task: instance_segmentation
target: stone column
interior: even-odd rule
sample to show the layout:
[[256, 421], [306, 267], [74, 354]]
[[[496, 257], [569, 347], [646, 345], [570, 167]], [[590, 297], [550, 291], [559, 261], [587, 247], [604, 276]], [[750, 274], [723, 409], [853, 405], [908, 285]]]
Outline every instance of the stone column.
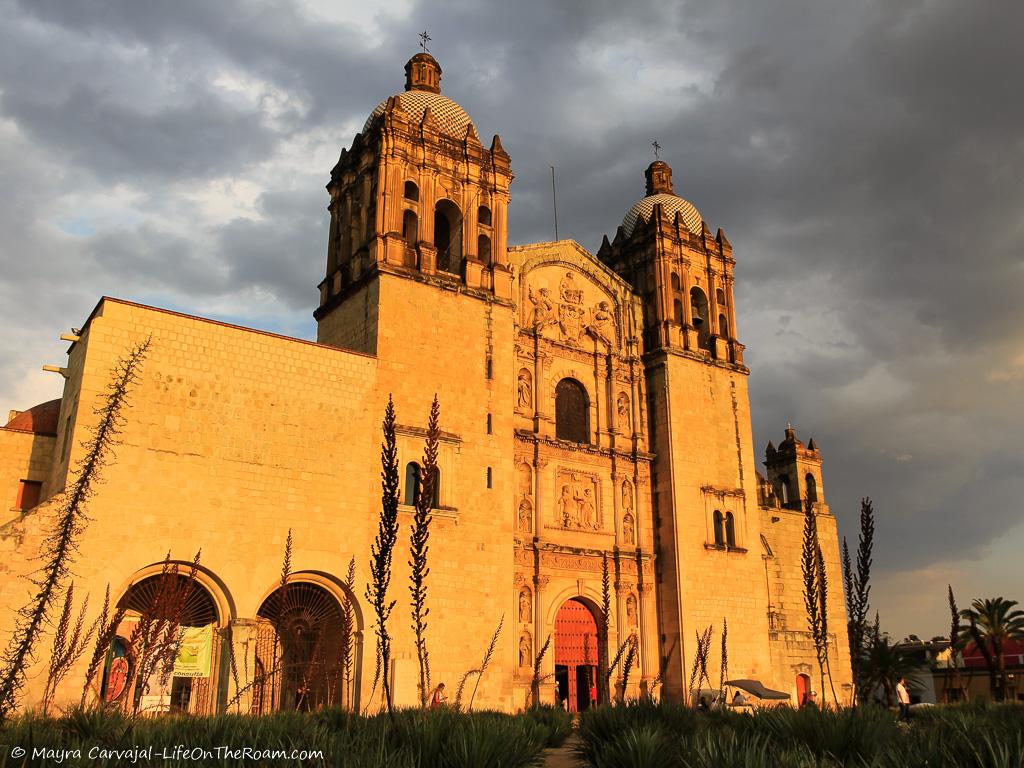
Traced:
[[[553, 636], [554, 628], [548, 628], [544, 617], [548, 610], [546, 589], [550, 578], [541, 574], [534, 577], [534, 600], [535, 606], [532, 656], [536, 657], [549, 633]], [[540, 674], [542, 678], [554, 672], [554, 651], [553, 646], [546, 655]], [[540, 683], [540, 703], [555, 703], [552, 691], [553, 686], [546, 683]], [[532, 682], [532, 668], [530, 674], [530, 682]]]

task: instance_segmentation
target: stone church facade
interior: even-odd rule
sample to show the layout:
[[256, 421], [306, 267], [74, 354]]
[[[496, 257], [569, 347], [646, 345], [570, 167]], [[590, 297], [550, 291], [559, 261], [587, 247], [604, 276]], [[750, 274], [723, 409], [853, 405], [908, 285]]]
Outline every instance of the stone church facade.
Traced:
[[[441, 406], [441, 432], [430, 551], [428, 644], [434, 683], [445, 682], [451, 695], [464, 673], [478, 664], [500, 620], [503, 624], [494, 658], [480, 682], [475, 706], [515, 710], [528, 704], [541, 650], [539, 700], [585, 708], [597, 661], [596, 628], [602, 616], [602, 563], [610, 570], [609, 656], [634, 641], [629, 680], [618, 665], [612, 682], [619, 695], [682, 697], [694, 655], [695, 633], [729, 622], [729, 678], [753, 678], [798, 700], [808, 685], [821, 686], [804, 614], [800, 560], [804, 500], [814, 504], [830, 582], [831, 667], [839, 700], [849, 699], [850, 679], [836, 525], [825, 501], [820, 452], [789, 429], [778, 448], [768, 445], [765, 476], [756, 471], [743, 350], [736, 331], [732, 246], [721, 229], [713, 235], [694, 206], [675, 194], [670, 167], [658, 160], [646, 170], [647, 192], [594, 256], [573, 241], [507, 246], [511, 163], [497, 136], [485, 147], [464, 110], [440, 92], [441, 67], [423, 52], [406, 64], [406, 90], [381, 102], [330, 173], [327, 266], [316, 311], [317, 341], [305, 341], [104, 297], [69, 341], [63, 398], [16, 414], [0, 430], [0, 488], [15, 504], [0, 526], [0, 597], [4, 637], [29, 593], [21, 575], [29, 572], [81, 455], [114, 364], [135, 342], [152, 338], [113, 462], [105, 469], [74, 568], [76, 592], [99, 602], [106, 586], [128, 609], [119, 637], [127, 638], [160, 573], [165, 553], [185, 565], [200, 548], [199, 585], [184, 623], [210, 638], [209, 663], [162, 691], [176, 708], [215, 712], [236, 696], [235, 676], [256, 681], [238, 700], [247, 712], [296, 707], [297, 683], [267, 669], [275, 641], [267, 626], [280, 611], [280, 567], [287, 532], [293, 533], [294, 632], [316, 635], [319, 682], [301, 706], [371, 705], [375, 660], [372, 616], [364, 591], [380, 507], [380, 423], [389, 396], [397, 412], [401, 534], [393, 565], [394, 698], [402, 706], [417, 702], [417, 668], [408, 610], [408, 537], [430, 402], [436, 392]], [[133, 663], [124, 648], [111, 651], [94, 694], [116, 699], [115, 667]], [[347, 607], [354, 619], [349, 671], [338, 662], [338, 620]], [[57, 698], [78, 701], [86, 660], [67, 679]], [[38, 700], [44, 680], [39, 666], [29, 686], [27, 704]], [[712, 682], [718, 684], [718, 650], [708, 658]]]

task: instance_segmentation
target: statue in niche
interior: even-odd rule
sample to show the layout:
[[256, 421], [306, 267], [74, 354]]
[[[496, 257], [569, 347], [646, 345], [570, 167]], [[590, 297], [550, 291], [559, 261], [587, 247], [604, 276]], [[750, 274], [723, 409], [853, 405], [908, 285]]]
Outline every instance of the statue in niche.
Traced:
[[519, 646], [519, 667], [530, 667], [533, 665], [532, 656], [532, 642], [531, 637], [528, 631], [524, 631], [520, 637]]
[[628, 431], [630, 427], [630, 405], [628, 396], [624, 393], [620, 393], [617, 399], [617, 407], [618, 425], [621, 431]]
[[525, 499], [523, 499], [520, 504], [518, 510], [518, 523], [520, 531], [527, 532], [531, 531], [532, 521], [532, 509], [530, 503]]
[[589, 478], [567, 473], [568, 477], [562, 476], [560, 480], [561, 486], [560, 495], [557, 501], [557, 515], [562, 527], [584, 530], [601, 530], [593, 481]]
[[518, 393], [517, 404], [519, 408], [529, 409], [532, 405], [533, 398], [532, 385], [532, 378], [529, 372], [525, 369], [520, 369], [518, 376]]
[[529, 465], [522, 462], [519, 466], [519, 491], [522, 496], [532, 496], [532, 471]]
[[519, 595], [519, 618], [521, 622], [530, 622], [532, 617], [531, 594], [529, 588], [523, 587]]
[[607, 301], [601, 301], [593, 311], [592, 319], [587, 329], [590, 334], [599, 340], [605, 342], [610, 348], [614, 343], [614, 322], [610, 307]]
[[533, 325], [535, 330], [539, 330], [546, 326], [557, 322], [556, 312], [554, 304], [549, 297], [549, 292], [547, 288], [539, 288], [539, 296], [535, 296], [531, 286], [528, 290], [528, 297], [533, 305]]
[[630, 594], [627, 598], [626, 604], [627, 622], [630, 626], [637, 626], [637, 601], [634, 595]]
[[632, 486], [628, 480], [623, 480], [621, 487], [621, 505], [624, 511], [632, 511], [633, 507], [633, 503]]
[[624, 515], [622, 523], [624, 544], [632, 546], [635, 545], [635, 533], [634, 528], [635, 522], [633, 516], [628, 512]]

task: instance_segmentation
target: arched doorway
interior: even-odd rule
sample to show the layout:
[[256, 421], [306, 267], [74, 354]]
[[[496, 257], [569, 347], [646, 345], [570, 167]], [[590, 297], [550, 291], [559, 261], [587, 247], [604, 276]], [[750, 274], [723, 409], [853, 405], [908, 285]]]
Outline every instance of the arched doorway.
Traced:
[[598, 627], [595, 612], [584, 602], [576, 597], [566, 601], [559, 610], [555, 622], [555, 676], [559, 699], [570, 712], [577, 712], [587, 709], [596, 698], [598, 647]]
[[260, 619], [254, 663], [257, 672], [253, 695], [252, 712], [261, 714], [279, 710], [309, 711], [328, 707], [354, 708], [358, 706], [357, 697], [358, 660], [360, 639], [354, 608], [347, 600], [340, 602], [322, 585], [305, 582], [295, 582], [279, 588], [264, 600], [257, 614]]
[[160, 573], [146, 577], [131, 585], [118, 604], [125, 614], [108, 651], [100, 684], [100, 696], [107, 703], [119, 702], [125, 709], [152, 714], [167, 712], [198, 714], [213, 714], [223, 702], [219, 699], [220, 681], [223, 676], [220, 627], [223, 620], [215, 599], [190, 569], [180, 564], [166, 563]]
[[801, 673], [796, 675], [796, 696], [797, 706], [803, 706], [811, 689], [810, 684], [810, 676], [807, 674]]

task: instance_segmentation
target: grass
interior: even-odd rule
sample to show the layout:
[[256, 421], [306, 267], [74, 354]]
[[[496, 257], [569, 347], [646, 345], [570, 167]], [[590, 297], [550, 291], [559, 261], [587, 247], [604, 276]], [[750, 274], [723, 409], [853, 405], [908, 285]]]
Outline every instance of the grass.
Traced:
[[591, 710], [581, 715], [579, 755], [586, 765], [596, 768], [630, 768], [635, 765], [656, 768], [890, 768], [1024, 768], [1024, 707], [1017, 705], [967, 705], [929, 709], [918, 713], [909, 726], [897, 722], [893, 712], [876, 708], [836, 711], [774, 709], [753, 715], [730, 712], [713, 712], [704, 716], [679, 705], [646, 703]]
[[[104, 761], [89, 757], [90, 748], [124, 750], [139, 746], [171, 751], [178, 745], [206, 748], [214, 753], [202, 759], [153, 759], [165, 766], [328, 766], [370, 768], [413, 768], [420, 765], [441, 768], [519, 768], [538, 764], [546, 744], [562, 742], [569, 731], [568, 721], [552, 712], [536, 711], [520, 717], [494, 712], [458, 713], [452, 710], [406, 711], [397, 713], [394, 726], [386, 715], [364, 717], [333, 709], [312, 714], [282, 713], [268, 716], [226, 715], [211, 717], [167, 717], [131, 720], [113, 712], [75, 710], [55, 719], [26, 714], [0, 729], [0, 768], [40, 765], [40, 759], [31, 760], [34, 749], [81, 750], [81, 757], [64, 759], [62, 766], [132, 765], [130, 758]], [[241, 755], [228, 756], [214, 751], [219, 745], [237, 749], [322, 751], [323, 757], [298, 760], [284, 757], [257, 760]], [[27, 751], [20, 760], [11, 755], [15, 746]]]

